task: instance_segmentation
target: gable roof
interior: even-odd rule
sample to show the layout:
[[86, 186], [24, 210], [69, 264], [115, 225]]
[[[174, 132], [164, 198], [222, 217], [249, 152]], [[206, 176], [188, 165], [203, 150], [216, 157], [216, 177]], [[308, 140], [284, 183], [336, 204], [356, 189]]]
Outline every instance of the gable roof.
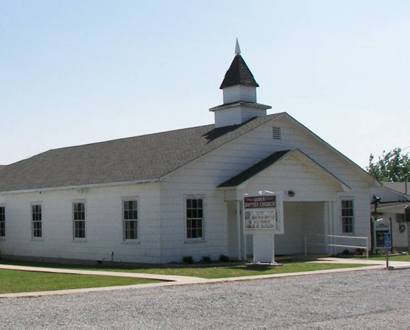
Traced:
[[370, 181], [378, 186], [381, 186], [381, 183], [376, 179], [369, 173], [356, 163], [352, 160], [323, 139], [303, 124], [297, 120], [288, 113], [284, 111], [284, 114], [291, 122], [295, 124], [301, 128], [311, 136], [331, 150], [336, 154], [347, 162], [357, 170]]
[[232, 187], [237, 186], [244, 182], [248, 180], [252, 177], [275, 163], [279, 160], [285, 155], [291, 151], [289, 150], [285, 150], [281, 151], [273, 153], [267, 157], [241, 172], [233, 177], [222, 183], [218, 187], [222, 188], [227, 187]]
[[[380, 197], [380, 204], [387, 203], [402, 202], [406, 202], [410, 201], [410, 195], [407, 195], [397, 190], [393, 189], [390, 187], [384, 185], [384, 182], [382, 186], [375, 187], [372, 189], [372, 193], [374, 197]], [[371, 204], [374, 204], [375, 202], [376, 201], [372, 200]]]
[[292, 154], [297, 154], [301, 156], [305, 160], [317, 168], [332, 180], [337, 182], [345, 190], [351, 190], [351, 187], [328, 170], [299, 149], [293, 149], [291, 150], [286, 150], [278, 151], [273, 153], [267, 157], [248, 168], [226, 181], [219, 185], [218, 187], [221, 188], [235, 187], [245, 182], [265, 169], [278, 162], [286, 158]]
[[284, 114], [278, 113], [266, 116], [254, 118], [240, 125], [229, 126], [217, 128], [213, 125], [209, 125], [164, 132], [77, 146], [51, 150], [7, 166], [0, 171], [0, 191], [11, 191], [32, 190], [61, 187], [72, 187], [99, 184], [134, 182], [141, 182], [157, 180], [209, 152], [267, 122]]
[[241, 85], [255, 87], [259, 87], [259, 86], [254, 78], [252, 73], [248, 67], [242, 56], [238, 54], [234, 58], [228, 70], [225, 75], [224, 79], [220, 87], [222, 89], [228, 87], [237, 85]]

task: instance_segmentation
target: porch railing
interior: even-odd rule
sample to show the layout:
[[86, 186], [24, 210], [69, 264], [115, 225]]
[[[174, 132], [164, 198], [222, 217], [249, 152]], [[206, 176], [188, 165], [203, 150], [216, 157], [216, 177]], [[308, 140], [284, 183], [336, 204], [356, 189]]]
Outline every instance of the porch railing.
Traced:
[[354, 236], [332, 235], [310, 234], [306, 234], [304, 237], [304, 250], [305, 256], [308, 256], [309, 250], [320, 249], [325, 248], [328, 252], [329, 248], [363, 249], [367, 259], [369, 256], [369, 237]]

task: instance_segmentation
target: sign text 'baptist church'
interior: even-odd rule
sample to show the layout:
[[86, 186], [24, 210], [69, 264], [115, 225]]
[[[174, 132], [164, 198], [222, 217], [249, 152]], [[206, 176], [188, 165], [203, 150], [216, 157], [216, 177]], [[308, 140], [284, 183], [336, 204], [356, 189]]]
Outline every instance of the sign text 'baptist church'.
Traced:
[[276, 196], [253, 196], [251, 197], [245, 197], [244, 200], [244, 205], [245, 209], [264, 208], [275, 208], [276, 206]]

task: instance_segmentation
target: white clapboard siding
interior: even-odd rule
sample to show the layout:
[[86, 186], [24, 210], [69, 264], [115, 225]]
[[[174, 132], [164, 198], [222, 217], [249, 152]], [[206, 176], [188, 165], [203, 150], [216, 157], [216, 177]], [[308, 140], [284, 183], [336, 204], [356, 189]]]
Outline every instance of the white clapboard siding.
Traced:
[[[285, 165], [281, 170], [282, 177], [274, 180], [282, 180], [282, 187], [289, 186], [284, 184], [291, 181], [300, 180], [297, 186], [299, 192], [305, 195], [309, 193], [313, 196], [312, 200], [317, 201], [322, 198], [325, 200], [336, 199], [334, 210], [334, 234], [341, 234], [340, 205], [340, 198], [344, 196], [355, 200], [355, 235], [369, 236], [370, 230], [369, 224], [370, 210], [369, 204], [370, 198], [370, 190], [369, 179], [364, 173], [327, 146], [287, 119], [283, 118], [263, 125], [231, 142], [185, 166], [168, 176], [161, 186], [161, 257], [163, 262], [172, 261], [178, 261], [182, 255], [190, 255], [198, 259], [205, 255], [215, 257], [222, 253], [228, 254], [228, 245], [227, 212], [222, 193], [215, 189], [218, 185], [276, 151], [297, 148], [301, 150], [342, 180], [352, 188], [350, 192], [338, 193], [330, 188], [332, 184], [318, 173], [296, 177], [300, 166], [297, 162]], [[205, 196], [206, 202], [205, 237], [203, 241], [192, 243], [188, 243], [185, 239], [184, 194], [199, 194]], [[282, 139], [277, 141], [272, 138], [272, 126], [281, 127]], [[258, 183], [262, 185], [263, 179]], [[308, 187], [309, 191], [303, 192]]]
[[[132, 262], [159, 262], [160, 249], [159, 240], [160, 215], [159, 210], [159, 184], [143, 184], [138, 185], [98, 188], [90, 188], [82, 191], [76, 190], [45, 191], [41, 193], [26, 193], [3, 195], [3, 202], [6, 206], [6, 238], [0, 241], [0, 250], [2, 255], [9, 255], [66, 259], [93, 260], [114, 261]], [[136, 243], [123, 242], [122, 209], [122, 198], [137, 197], [139, 202], [138, 210], [139, 216], [138, 223], [139, 239]], [[72, 203], [76, 200], [83, 200], [86, 204], [86, 241], [73, 240]], [[43, 237], [40, 241], [32, 239], [31, 232], [31, 212], [30, 205], [34, 202], [41, 202], [43, 211]]]
[[[355, 207], [355, 235], [366, 236], [370, 234], [369, 222], [370, 214], [370, 183], [366, 175], [327, 146], [315, 139], [303, 129], [284, 117], [279, 120], [265, 124], [186, 165], [162, 179], [161, 183], [142, 184], [125, 186], [90, 188], [85, 190], [65, 189], [32, 193], [5, 194], [0, 196], [0, 204], [6, 205], [6, 239], [0, 239], [0, 254], [68, 259], [97, 260], [111, 260], [114, 251], [114, 261], [151, 262], [162, 262], [181, 261], [182, 256], [193, 256], [197, 260], [207, 255], [214, 259], [229, 252], [227, 210], [224, 190], [216, 189], [218, 185], [276, 151], [280, 150], [298, 148], [322, 165], [352, 188], [349, 192], [340, 193], [340, 186], [321, 173], [318, 169], [301, 164], [297, 159], [291, 159], [274, 165], [248, 182], [250, 189], [257, 189], [268, 182], [270, 187], [276, 185], [277, 189], [293, 189], [300, 200], [315, 202], [334, 200], [333, 214], [335, 234], [341, 233], [340, 200], [342, 196], [354, 199]], [[204, 196], [205, 203], [205, 217], [204, 240], [193, 242], [186, 240], [184, 195]], [[124, 243], [122, 239], [122, 197], [137, 196], [139, 201], [139, 241], [135, 244]], [[87, 239], [83, 242], [72, 241], [72, 200], [85, 199], [87, 211]], [[31, 239], [31, 226], [30, 203], [42, 201], [44, 240], [36, 241]], [[272, 138], [272, 126], [281, 127], [282, 139], [277, 141]], [[283, 250], [291, 252], [289, 244], [283, 243]]]

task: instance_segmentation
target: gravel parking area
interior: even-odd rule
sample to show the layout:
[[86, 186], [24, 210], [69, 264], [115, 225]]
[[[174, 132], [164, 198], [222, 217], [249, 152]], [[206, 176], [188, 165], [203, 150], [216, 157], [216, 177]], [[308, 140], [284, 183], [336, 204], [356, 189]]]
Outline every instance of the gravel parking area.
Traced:
[[51, 329], [68, 328], [114, 328], [121, 329], [128, 328], [151, 329], [167, 328], [176, 329], [272, 328], [279, 329], [341, 329], [372, 329], [386, 327], [397, 329], [408, 329], [410, 324], [410, 270], [399, 270], [395, 271], [369, 271], [271, 279], [220, 284], [206, 284], [93, 293], [73, 295], [32, 298], [0, 299], [0, 328], [47, 328]]

